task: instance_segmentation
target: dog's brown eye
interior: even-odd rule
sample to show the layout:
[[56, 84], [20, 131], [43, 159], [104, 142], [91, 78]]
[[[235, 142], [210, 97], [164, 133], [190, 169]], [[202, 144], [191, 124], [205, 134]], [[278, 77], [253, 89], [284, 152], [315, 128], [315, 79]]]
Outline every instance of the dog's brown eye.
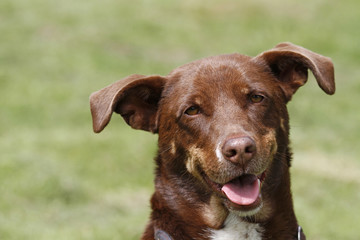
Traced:
[[254, 94], [253, 96], [252, 94], [250, 98], [253, 103], [259, 103], [263, 101], [264, 97], [265, 96]]
[[192, 106], [188, 108], [185, 112], [185, 114], [190, 115], [190, 116], [198, 114], [200, 112], [199, 107], [195, 106]]

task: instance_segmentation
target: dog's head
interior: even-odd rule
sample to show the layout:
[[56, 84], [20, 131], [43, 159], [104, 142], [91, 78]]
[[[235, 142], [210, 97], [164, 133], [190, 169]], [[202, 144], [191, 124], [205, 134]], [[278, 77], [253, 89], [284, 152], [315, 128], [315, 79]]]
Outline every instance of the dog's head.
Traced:
[[238, 54], [224, 55], [202, 59], [179, 67], [166, 76], [154, 76], [132, 75], [92, 94], [90, 98], [94, 132], [100, 132], [107, 125], [113, 112], [119, 113], [131, 127], [159, 134], [159, 151], [162, 168], [179, 177], [192, 177], [210, 196], [216, 196], [226, 208], [245, 216], [253, 215], [270, 203], [270, 197], [288, 171], [290, 158], [288, 150], [288, 117], [286, 104], [299, 87], [306, 83], [308, 68], [312, 71], [320, 87], [328, 94], [333, 94], [335, 90], [333, 65], [330, 59], [289, 43], [283, 43], [253, 58]]

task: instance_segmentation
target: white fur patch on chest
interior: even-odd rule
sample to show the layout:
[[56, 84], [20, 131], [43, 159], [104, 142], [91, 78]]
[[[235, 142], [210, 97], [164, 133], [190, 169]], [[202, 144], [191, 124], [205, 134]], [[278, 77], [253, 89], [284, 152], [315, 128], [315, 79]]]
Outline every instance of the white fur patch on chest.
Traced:
[[240, 219], [236, 214], [230, 213], [225, 221], [225, 227], [219, 230], [211, 230], [211, 238], [209, 239], [216, 240], [241, 240], [245, 239], [250, 240], [261, 240], [262, 238], [262, 229], [258, 224], [245, 222]]

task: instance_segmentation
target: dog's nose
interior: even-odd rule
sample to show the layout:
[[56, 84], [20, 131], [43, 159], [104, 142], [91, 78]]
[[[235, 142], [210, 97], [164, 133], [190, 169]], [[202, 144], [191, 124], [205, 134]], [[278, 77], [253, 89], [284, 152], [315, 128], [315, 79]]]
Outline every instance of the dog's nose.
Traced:
[[245, 136], [247, 137], [243, 137], [231, 138], [227, 140], [226, 140], [222, 148], [222, 153], [225, 159], [237, 164], [244, 164], [244, 165], [254, 157], [256, 150], [256, 145], [253, 139], [249, 137]]

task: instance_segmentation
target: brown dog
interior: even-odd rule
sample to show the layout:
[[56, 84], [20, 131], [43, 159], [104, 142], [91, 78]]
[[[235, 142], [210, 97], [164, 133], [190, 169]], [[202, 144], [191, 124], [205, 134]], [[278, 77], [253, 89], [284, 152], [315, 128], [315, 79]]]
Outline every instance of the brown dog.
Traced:
[[305, 239], [294, 214], [289, 173], [291, 154], [289, 147], [289, 119], [286, 105], [299, 87], [306, 83], [308, 75], [308, 68], [312, 71], [321, 89], [328, 94], [333, 94], [335, 89], [333, 64], [330, 59], [290, 43], [283, 43], [270, 50], [266, 51], [255, 57], [250, 57], [238, 54], [223, 55], [202, 59], [177, 68], [166, 76], [154, 76], [132, 75], [92, 94], [90, 100], [94, 131], [98, 133], [103, 130], [109, 122], [113, 112], [119, 113], [131, 127], [159, 134], [157, 164], [155, 180], [155, 192], [151, 198], [152, 212], [150, 221], [142, 237], [145, 240], [215, 239], [220, 240], [251, 239], [282, 239], [286, 240]]

